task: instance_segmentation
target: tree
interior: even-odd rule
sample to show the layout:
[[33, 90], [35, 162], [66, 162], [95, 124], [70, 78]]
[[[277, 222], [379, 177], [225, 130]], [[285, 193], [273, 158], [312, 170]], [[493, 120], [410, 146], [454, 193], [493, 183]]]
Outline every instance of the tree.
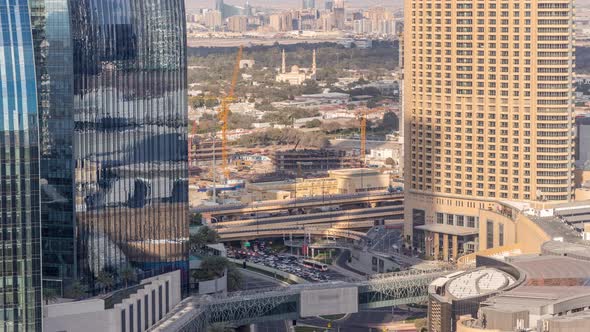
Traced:
[[305, 127], [308, 128], [319, 128], [322, 124], [322, 122], [318, 119], [314, 119], [310, 121], [308, 121], [306, 122]]
[[385, 163], [386, 165], [395, 166], [395, 160], [392, 158], [387, 158], [385, 161]]
[[317, 81], [313, 80], [307, 80], [304, 82], [304, 86], [301, 92], [306, 95], [315, 94], [321, 93], [321, 89], [318, 84]]
[[43, 297], [46, 305], [47, 305], [54, 302], [59, 298], [59, 294], [57, 290], [53, 288], [43, 288]]
[[190, 224], [193, 225], [201, 225], [202, 223], [202, 214], [198, 213], [191, 213], [190, 218]]
[[120, 275], [122, 280], [125, 284], [125, 287], [128, 287], [129, 282], [133, 282], [135, 281], [137, 276], [135, 271], [132, 267], [128, 266], [121, 270], [121, 271]]
[[219, 243], [219, 237], [218, 233], [214, 230], [206, 226], [201, 226], [198, 230], [196, 234], [192, 234], [189, 239], [189, 248], [193, 250], [197, 250], [202, 248], [208, 244]]
[[228, 290], [231, 291], [235, 291], [240, 289], [242, 285], [243, 281], [243, 279], [242, 275], [238, 269], [233, 264], [229, 264], [227, 274], [227, 280]]
[[101, 292], [105, 293], [113, 287], [115, 283], [115, 279], [112, 273], [105, 268], [101, 271], [98, 274], [96, 278], [97, 281], [101, 287]]
[[[206, 256], [201, 261], [201, 267], [193, 272], [192, 276], [195, 280], [200, 281], [215, 279], [220, 278], [224, 275], [227, 269], [229, 269], [231, 264], [227, 258], [219, 256]], [[232, 282], [237, 282], [241, 280], [237, 280], [238, 277], [232, 277]]]
[[374, 99], [370, 99], [367, 103], [367, 107], [371, 109], [376, 108], [378, 106], [375, 100]]
[[211, 257], [206, 257], [202, 260], [200, 268], [208, 273], [212, 277], [218, 278], [223, 276], [227, 268], [228, 268], [229, 262], [225, 257], [217, 256], [209, 256]]
[[78, 281], [74, 281], [65, 291], [65, 297], [70, 298], [76, 300], [78, 300], [86, 296], [87, 292], [87, 288]]

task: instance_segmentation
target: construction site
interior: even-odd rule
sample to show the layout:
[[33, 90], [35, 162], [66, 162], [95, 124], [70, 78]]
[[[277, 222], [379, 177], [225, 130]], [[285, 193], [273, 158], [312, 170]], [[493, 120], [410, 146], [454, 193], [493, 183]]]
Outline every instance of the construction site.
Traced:
[[[388, 111], [387, 107], [368, 108], [363, 104], [358, 104], [349, 111], [358, 123], [357, 139], [334, 143], [333, 147], [313, 148], [301, 143], [301, 138], [290, 146], [280, 145], [255, 148], [246, 148], [235, 144], [235, 131], [229, 131], [229, 122], [232, 106], [241, 99], [236, 94], [236, 86], [244, 69], [239, 67], [243, 56], [243, 48], [239, 48], [230, 84], [223, 96], [199, 95], [203, 105], [217, 105], [215, 110], [217, 125], [210, 127], [207, 132], [199, 131], [199, 114], [189, 114], [189, 118], [194, 119], [189, 137], [190, 195], [192, 206], [225, 204], [304, 197], [365, 192], [399, 186], [401, 171], [392, 166], [401, 164], [401, 144], [391, 147], [395, 143], [381, 142], [368, 149], [367, 131], [370, 121], [374, 121]], [[362, 184], [353, 189], [343, 189], [335, 183], [342, 183], [341, 178], [357, 178]], [[368, 162], [366, 157], [377, 156]], [[306, 128], [299, 128], [303, 133]], [[387, 148], [380, 147], [387, 144]]]

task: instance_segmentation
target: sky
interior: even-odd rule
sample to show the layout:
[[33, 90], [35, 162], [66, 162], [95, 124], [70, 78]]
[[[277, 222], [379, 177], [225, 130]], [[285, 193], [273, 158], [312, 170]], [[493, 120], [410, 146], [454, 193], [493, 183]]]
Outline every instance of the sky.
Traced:
[[[403, 0], [345, 0], [349, 7], [350, 6], [355, 8], [381, 5], [386, 6], [399, 7], [403, 2]], [[301, 0], [250, 0], [250, 3], [255, 6], [264, 6], [280, 8], [299, 8], [301, 5]], [[205, 8], [213, 8], [214, 6], [215, 0], [184, 0], [188, 9]], [[226, 3], [231, 4], [243, 5], [246, 0], [225, 0]], [[321, 6], [324, 0], [315, 0]], [[586, 1], [590, 2], [590, 0], [577, 0], [580, 1]]]

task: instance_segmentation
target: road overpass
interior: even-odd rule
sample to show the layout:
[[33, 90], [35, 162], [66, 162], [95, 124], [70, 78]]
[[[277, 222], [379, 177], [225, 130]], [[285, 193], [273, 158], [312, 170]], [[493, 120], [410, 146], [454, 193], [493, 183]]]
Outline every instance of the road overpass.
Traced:
[[159, 332], [205, 332], [210, 324], [222, 323], [234, 326], [242, 326], [259, 322], [278, 320], [295, 320], [303, 317], [354, 313], [361, 309], [386, 307], [425, 302], [428, 297], [428, 286], [435, 279], [449, 273], [449, 270], [422, 271], [417, 270], [373, 276], [358, 282], [335, 282], [300, 285], [274, 289], [232, 293], [225, 297], [191, 297], [181, 302], [162, 320], [148, 331]]
[[190, 209], [192, 213], [201, 213], [206, 221], [214, 220], [221, 221], [230, 221], [239, 217], [263, 213], [278, 213], [287, 211], [311, 209], [332, 206], [371, 206], [375, 207], [386, 203], [391, 204], [403, 205], [404, 197], [403, 193], [392, 194], [387, 192], [372, 192], [368, 193], [339, 195], [328, 195], [302, 198], [287, 200], [258, 202], [250, 204], [228, 204], [213, 206], [202, 206]]
[[356, 241], [366, 240], [366, 235], [362, 232], [350, 230], [333, 228], [311, 227], [283, 227], [279, 225], [268, 230], [234, 231], [236, 232], [220, 234], [221, 241], [248, 240], [270, 238], [283, 237], [287, 238], [291, 235], [296, 236], [314, 236], [326, 238], [341, 238]]
[[354, 209], [350, 210], [336, 211], [282, 216], [222, 222], [211, 224], [212, 227], [217, 230], [222, 240], [240, 238], [240, 234], [251, 234], [248, 236], [260, 234], [280, 236], [286, 234], [295, 234], [294, 230], [309, 229], [315, 227], [336, 229], [343, 230], [353, 230], [366, 229], [375, 225], [375, 220], [398, 220], [403, 219], [404, 210], [402, 206], [385, 206], [383, 207]]

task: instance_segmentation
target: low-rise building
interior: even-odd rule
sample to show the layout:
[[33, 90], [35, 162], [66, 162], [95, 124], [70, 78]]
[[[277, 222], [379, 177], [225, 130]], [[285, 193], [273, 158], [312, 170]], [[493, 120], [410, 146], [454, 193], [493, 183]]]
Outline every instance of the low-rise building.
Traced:
[[344, 169], [330, 171], [328, 177], [269, 182], [259, 183], [250, 183], [246, 185], [246, 190], [247, 194], [241, 194], [242, 198], [248, 201], [258, 201], [279, 200], [317, 196], [343, 194], [353, 194], [362, 192], [379, 191], [386, 191], [390, 185], [390, 179], [388, 174], [381, 174], [378, 170], [370, 169]]
[[115, 332], [136, 331], [145, 331], [162, 319], [175, 306], [181, 301], [181, 272], [178, 270], [173, 272], [142, 280], [138, 285], [124, 289], [95, 298], [86, 300], [47, 305], [43, 309], [43, 330], [47, 332], [75, 332], [79, 331], [96, 332], [111, 331]]
[[361, 161], [358, 155], [355, 155], [353, 152], [330, 149], [307, 149], [303, 150], [288, 150], [276, 151], [271, 158], [276, 172], [283, 173], [291, 173], [295, 174], [299, 172], [303, 173], [323, 171], [327, 171], [336, 169], [357, 168], [361, 166]]

